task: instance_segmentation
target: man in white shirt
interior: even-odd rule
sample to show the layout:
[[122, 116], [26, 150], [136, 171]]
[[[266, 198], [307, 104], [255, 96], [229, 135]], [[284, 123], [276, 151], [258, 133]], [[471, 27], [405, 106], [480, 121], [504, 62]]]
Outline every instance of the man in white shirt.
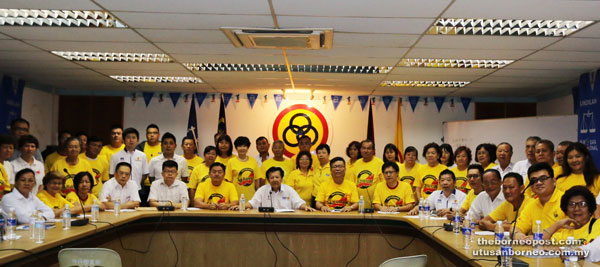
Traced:
[[125, 140], [125, 148], [113, 154], [110, 160], [109, 174], [112, 178], [116, 171], [115, 167], [121, 162], [127, 162], [132, 168], [130, 172], [131, 178], [140, 190], [141, 186], [141, 183], [147, 176], [149, 172], [147, 159], [145, 153], [135, 149], [138, 142], [139, 134], [137, 130], [133, 128], [128, 128], [123, 131], [123, 135]]
[[175, 136], [167, 131], [162, 137], [161, 142], [162, 154], [159, 155], [151, 159], [149, 165], [149, 178], [151, 182], [162, 179], [162, 164], [168, 160], [174, 160], [178, 165], [178, 171], [176, 177], [177, 180], [184, 181], [188, 181], [189, 173], [186, 159], [183, 157], [175, 154], [175, 150], [177, 146]]
[[[30, 124], [28, 121], [22, 118], [17, 118], [11, 122], [10, 129], [11, 133], [14, 137], [16, 140], [20, 140], [21, 137], [29, 134]], [[38, 161], [44, 163], [44, 161], [41, 153], [39, 149], [35, 149], [37, 150], [34, 153], [34, 158]], [[10, 161], [17, 159], [20, 155], [20, 151], [18, 150], [17, 149], [11, 158]]]
[[[16, 173], [23, 169], [27, 168], [33, 170], [35, 177], [36, 186], [32, 187], [32, 194], [37, 195], [38, 191], [40, 186], [41, 188], [43, 178], [45, 173], [44, 170], [44, 165], [41, 161], [36, 160], [34, 156], [39, 144], [38, 140], [32, 135], [25, 135], [20, 138], [18, 142], [18, 146], [20, 150], [20, 156], [15, 159], [11, 161], [13, 167], [14, 173]], [[8, 181], [12, 184], [14, 184], [14, 181]]]
[[54, 219], [55, 217], [54, 211], [41, 201], [30, 191], [37, 186], [34, 173], [31, 169], [24, 169], [17, 172], [15, 182], [15, 188], [12, 192], [5, 195], [2, 199], [1, 206], [2, 212], [5, 216], [9, 213], [11, 208], [14, 208], [18, 223], [23, 224], [30, 223], [31, 215], [38, 210], [42, 212], [42, 216], [47, 219]]
[[308, 211], [314, 211], [316, 210], [306, 205], [305, 201], [301, 199], [297, 192], [291, 187], [282, 183], [283, 176], [284, 172], [282, 168], [278, 167], [272, 167], [267, 170], [266, 174], [269, 183], [259, 188], [256, 192], [253, 197], [245, 206], [248, 209], [263, 207], [272, 207], [276, 209], [298, 209]]
[[115, 168], [114, 177], [105, 183], [102, 188], [99, 195], [99, 200], [105, 205], [106, 209], [113, 209], [115, 200], [120, 200], [120, 205], [121, 209], [129, 209], [139, 207], [140, 203], [140, 197], [138, 193], [138, 184], [130, 179], [132, 166], [126, 162], [119, 162]]
[[177, 208], [182, 208], [183, 199], [188, 200], [188, 206], [189, 204], [189, 198], [186, 184], [180, 180], [176, 180], [176, 176], [178, 172], [178, 164], [172, 160], [167, 160], [162, 165], [162, 179], [154, 181], [151, 185], [148, 200], [150, 206], [155, 207], [165, 205], [171, 205]]
[[[455, 190], [455, 173], [447, 169], [440, 173], [439, 178], [439, 182], [442, 189], [433, 192], [426, 200], [432, 208], [432, 209], [437, 211], [437, 215], [441, 217], [446, 215], [451, 212], [455, 209], [459, 209], [466, 198], [466, 194], [459, 190]], [[457, 203], [455, 207], [453, 207], [453, 203]]]
[[511, 161], [513, 153], [513, 150], [512, 145], [506, 142], [501, 142], [497, 147], [496, 153], [496, 157], [499, 164], [491, 168], [499, 171], [501, 175], [502, 179], [503, 179], [506, 174], [510, 172], [513, 172], [514, 165]]
[[501, 175], [499, 171], [494, 169], [489, 169], [484, 172], [482, 180], [483, 186], [485, 191], [480, 193], [473, 201], [469, 210], [467, 216], [473, 220], [478, 224], [480, 220], [486, 216], [498, 207], [505, 200], [503, 195], [501, 191], [502, 180]]
[[256, 148], [259, 154], [255, 158], [257, 162], [259, 167], [261, 167], [263, 162], [270, 158], [269, 151], [270, 146], [269, 142], [267, 138], [263, 136], [261, 136], [256, 139]]
[[[525, 151], [526, 155], [526, 159], [516, 162], [513, 168], [513, 172], [519, 173], [521, 176], [527, 179], [527, 171], [532, 164], [536, 163], [535, 154], [535, 146], [537, 142], [541, 140], [541, 138], [537, 136], [531, 136], [526, 139], [526, 146]], [[526, 181], [525, 185], [529, 184]]]

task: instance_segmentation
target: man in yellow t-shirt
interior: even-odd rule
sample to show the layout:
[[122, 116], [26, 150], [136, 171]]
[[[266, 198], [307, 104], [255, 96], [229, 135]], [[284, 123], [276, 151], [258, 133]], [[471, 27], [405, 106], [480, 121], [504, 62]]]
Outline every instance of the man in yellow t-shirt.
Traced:
[[102, 149], [100, 154], [106, 157], [106, 158], [109, 163], [113, 154], [124, 149], [125, 148], [125, 144], [123, 142], [123, 128], [119, 125], [113, 125], [110, 129], [110, 137], [111, 143], [104, 146]]
[[316, 199], [316, 209], [325, 212], [329, 212], [333, 210], [338, 210], [342, 212], [347, 212], [357, 210], [359, 198], [356, 184], [345, 179], [346, 165], [345, 160], [340, 157], [335, 157], [330, 161], [330, 165], [332, 172], [332, 179], [329, 180], [321, 184]]
[[64, 158], [66, 158], [66, 153], [65, 141], [69, 138], [71, 137], [71, 133], [68, 131], [60, 131], [58, 137], [58, 144], [57, 151], [56, 151], [52, 153], [47, 156], [46, 157], [44, 161], [45, 172], [48, 173], [53, 164], [59, 159]]
[[372, 208], [373, 194], [377, 183], [384, 181], [381, 169], [383, 161], [375, 156], [375, 146], [373, 141], [369, 140], [365, 140], [361, 142], [361, 154], [363, 158], [356, 161], [353, 170], [354, 172], [353, 179], [356, 183], [359, 195], [364, 197], [365, 204], [365, 208]]
[[91, 166], [93, 171], [92, 173], [94, 186], [91, 193], [97, 197], [102, 188], [103, 182], [110, 180], [109, 173], [109, 162], [103, 157], [99, 157], [99, 154], [102, 148], [102, 140], [95, 136], [90, 136], [88, 140], [87, 147], [85, 154], [83, 158], [89, 162]]
[[202, 209], [221, 210], [231, 209], [238, 204], [238, 195], [234, 185], [228, 182], [224, 182], [225, 167], [222, 163], [216, 162], [210, 166], [210, 182], [201, 183], [197, 188], [194, 199], [194, 206]]
[[216, 147], [209, 145], [204, 150], [203, 154], [205, 159], [204, 162], [194, 168], [194, 171], [190, 175], [188, 184], [189, 192], [190, 199], [193, 199], [195, 195], [196, 189], [200, 183], [202, 183], [210, 179], [209, 173], [209, 169], [211, 165], [215, 162], [216, 158]]
[[484, 168], [479, 164], [471, 164], [467, 169], [467, 174], [466, 176], [468, 180], [469, 184], [471, 188], [467, 194], [467, 196], [460, 209], [460, 214], [464, 216], [469, 210], [472, 202], [476, 198], [478, 194], [484, 190], [482, 183], [483, 181], [483, 176]]
[[88, 172], [94, 174], [93, 169], [88, 160], [80, 159], [79, 155], [81, 147], [79, 139], [76, 137], [71, 137], [65, 141], [65, 143], [67, 150], [67, 157], [63, 159], [60, 159], [54, 163], [50, 169], [50, 171], [60, 173], [65, 175], [65, 182], [62, 190], [61, 191], [61, 195], [66, 196], [70, 192], [75, 192], [73, 181], [74, 176], [80, 172]]
[[316, 149], [319, 162], [318, 166], [315, 170], [314, 168], [313, 189], [312, 197], [316, 197], [318, 189], [322, 183], [330, 179], [331, 179], [331, 171], [329, 162], [330, 148], [327, 144], [320, 144]]
[[373, 203], [375, 209], [385, 212], [399, 212], [410, 211], [413, 207], [415, 203], [411, 186], [407, 183], [398, 181], [399, 166], [394, 162], [385, 162], [381, 168], [385, 178], [385, 183], [378, 183], [375, 190]]
[[528, 176], [533, 189], [538, 198], [534, 200], [525, 207], [523, 211], [519, 216], [516, 223], [515, 239], [525, 239], [527, 234], [531, 233], [534, 229], [536, 220], [541, 220], [541, 228], [545, 229], [557, 221], [566, 217], [564, 213], [560, 208], [561, 197], [565, 193], [555, 188], [556, 180], [551, 166], [544, 162], [532, 165], [528, 170]]
[[[136, 146], [135, 149], [141, 151], [146, 155], [147, 161], [149, 164], [151, 159], [161, 154], [162, 154], [162, 146], [160, 140], [160, 136], [159, 127], [155, 124], [149, 124], [146, 129], [146, 135], [147, 139]], [[142, 187], [144, 188], [144, 192], [148, 192], [151, 185], [150, 179], [144, 178], [144, 181], [142, 181]]]
[[[187, 136], [183, 138], [182, 143], [183, 156], [186, 160], [188, 169], [188, 173], [192, 173], [195, 167], [203, 163], [204, 160], [195, 153], [197, 153], [197, 149], [196, 144], [193, 138]], [[189, 181], [184, 181], [187, 182]]]
[[[303, 135], [298, 141], [298, 146], [299, 152], [304, 151], [308, 152], [308, 153], [312, 152], [310, 150], [312, 146], [312, 141], [310, 137], [306, 135]], [[312, 168], [314, 169], [318, 168], [319, 161], [317, 156], [316, 155], [311, 153], [312, 159]], [[293, 164], [293, 169], [297, 169], [296, 162], [297, 154], [291, 158], [291, 160], [294, 165]]]
[[512, 231], [512, 226], [515, 220], [517, 213], [522, 214], [525, 207], [534, 199], [532, 198], [526, 198], [523, 194], [525, 188], [523, 178], [520, 174], [512, 172], [505, 175], [503, 182], [502, 189], [505, 200], [503, 203], [480, 221], [480, 229], [485, 230], [494, 231], [496, 226], [496, 221], [503, 221], [502, 225], [505, 231]]
[[[287, 159], [283, 156], [285, 151], [284, 144], [281, 140], [278, 140], [273, 143], [272, 147], [272, 151], [274, 155], [273, 157], [268, 159], [262, 163], [261, 167], [261, 176], [265, 176], [267, 170], [272, 167], [281, 167], [284, 171], [284, 176], [283, 174], [284, 180], [294, 169], [294, 163], [289, 159]], [[262, 177], [260, 178], [266, 179], [266, 177]]]
[[233, 183], [235, 187], [239, 198], [243, 193], [247, 200], [251, 199], [256, 191], [262, 183], [260, 177], [258, 164], [254, 158], [247, 155], [250, 145], [250, 141], [247, 137], [241, 136], [234, 141], [234, 145], [237, 152], [238, 156], [233, 158], [228, 161], [225, 171], [225, 179], [229, 182]]

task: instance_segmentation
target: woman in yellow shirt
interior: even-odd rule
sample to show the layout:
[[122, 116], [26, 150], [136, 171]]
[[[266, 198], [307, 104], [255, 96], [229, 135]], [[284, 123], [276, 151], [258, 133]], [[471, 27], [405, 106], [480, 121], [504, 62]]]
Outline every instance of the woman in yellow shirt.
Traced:
[[227, 135], [222, 135], [218, 137], [217, 142], [217, 158], [215, 162], [219, 162], [226, 166], [227, 165], [229, 160], [234, 157], [232, 154], [233, 150], [233, 146], [231, 138]]
[[442, 151], [439, 162], [443, 165], [447, 166], [449, 168], [453, 167], [454, 163], [454, 159], [455, 159], [452, 147], [450, 144], [445, 143], [441, 145], [440, 144], [441, 151]]
[[562, 167], [563, 173], [557, 177], [556, 187], [562, 191], [566, 191], [572, 187], [577, 185], [586, 186], [591, 191], [594, 196], [598, 196], [600, 189], [600, 179], [599, 175], [600, 173], [597, 168], [587, 147], [581, 143], [577, 142], [569, 145], [564, 153], [564, 158]]
[[90, 193], [92, 188], [94, 187], [94, 180], [89, 172], [81, 172], [76, 174], [73, 180], [75, 192], [71, 192], [66, 196], [66, 200], [72, 204], [73, 206], [77, 204], [81, 206], [81, 203], [83, 203], [83, 209], [86, 211], [91, 211], [91, 207], [95, 199], [101, 211], [105, 208], [102, 202], [100, 202], [96, 196]]
[[64, 178], [61, 173], [55, 172], [50, 172], [44, 176], [43, 181], [43, 189], [38, 192], [37, 196], [40, 200], [54, 211], [56, 219], [61, 216], [66, 204], [68, 204], [71, 210], [71, 214], [77, 214], [81, 212], [81, 207], [80, 203], [74, 204], [69, 203], [60, 193], [63, 187], [64, 183]]
[[312, 158], [310, 153], [305, 151], [301, 151], [296, 158], [296, 163], [297, 169], [292, 171], [288, 176], [284, 178], [284, 183], [292, 187], [307, 204], [313, 203], [313, 191], [315, 190], [313, 180], [314, 176], [313, 171], [310, 167], [312, 166]]
[[390, 143], [389, 143], [384, 147], [384, 151], [382, 159], [383, 159], [384, 163], [387, 162], [395, 162], [399, 165], [400, 163], [398, 153], [398, 149], [394, 144]]
[[494, 144], [486, 143], [482, 143], [484, 144], [479, 144], [476, 148], [476, 162], [480, 163], [484, 169], [485, 170], [487, 170], [497, 165], [494, 163], [496, 160], [496, 152], [497, 148]]
[[459, 146], [456, 150], [454, 154], [454, 158], [455, 160], [456, 166], [449, 169], [455, 174], [456, 178], [456, 189], [460, 190], [465, 193], [468, 193], [471, 188], [468, 183], [467, 172], [468, 167], [472, 159], [472, 155], [471, 151], [468, 147], [464, 146]]
[[362, 158], [362, 156], [360, 152], [360, 142], [356, 141], [352, 141], [348, 146], [346, 149], [346, 155], [347, 155], [349, 159], [346, 163], [346, 174], [345, 179], [351, 181], [353, 180], [353, 169], [354, 165], [358, 159]]

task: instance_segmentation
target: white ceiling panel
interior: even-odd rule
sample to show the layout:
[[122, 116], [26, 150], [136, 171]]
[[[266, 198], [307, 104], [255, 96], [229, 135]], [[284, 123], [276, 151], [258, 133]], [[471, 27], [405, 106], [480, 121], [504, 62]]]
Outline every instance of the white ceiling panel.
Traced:
[[441, 49], [419, 48], [414, 48], [407, 54], [406, 58], [436, 58], [459, 59], [519, 59], [535, 51], [533, 50], [494, 50], [472, 49]]
[[414, 47], [423, 48], [464, 49], [501, 49], [505, 50], [512, 49], [540, 49], [560, 39], [561, 38], [537, 37], [527, 37], [505, 36], [480, 36], [458, 35], [425, 35]]
[[261, 54], [274, 55], [282, 54], [281, 50], [275, 49], [257, 49], [241, 48], [237, 48], [230, 44], [206, 44], [184, 43], [154, 43], [168, 53], [187, 54], [210, 54], [233, 55], [257, 55]]
[[539, 51], [532, 55], [523, 59], [526, 60], [543, 60], [550, 61], [554, 60], [559, 61], [571, 61], [594, 62], [600, 62], [600, 52], [585, 52], [563, 51]]
[[273, 27], [273, 21], [271, 16], [261, 15], [256, 15], [252, 16], [246, 15], [224, 15], [202, 14], [186, 14], [164, 13], [145, 13], [123, 12], [114, 12], [115, 15], [128, 25], [135, 28], [156, 29], [202, 29], [215, 30], [225, 26], [238, 27], [238, 26], [251, 27]]
[[0, 51], [0, 60], [29, 60], [46, 61], [48, 60], [53, 61], [62, 60], [62, 59], [48, 52], [26, 51]]
[[414, 34], [421, 34], [433, 23], [434, 19], [421, 19], [399, 18], [371, 18], [323, 17], [311, 17], [289, 16], [277, 16], [279, 26], [283, 28], [304, 28], [308, 27], [325, 28], [333, 28], [335, 32], [370, 33]]
[[600, 38], [600, 23], [596, 22], [596, 23], [589, 26], [584, 29], [577, 32], [571, 35], [570, 37], [577, 37], [577, 38], [581, 37]]
[[279, 79], [287, 79], [288, 77], [287, 72], [195, 72], [199, 76], [208, 81], [215, 81], [220, 80], [226, 82], [230, 82], [228, 83], [234, 82], [238, 79], [242, 80], [247, 79], [253, 80], [258, 79], [272, 78]]
[[299, 78], [308, 80], [309, 79], [322, 80], [329, 79], [333, 81], [340, 81], [345, 80], [354, 81], [358, 80], [377, 81], [384, 79], [385, 75], [383, 74], [356, 74], [334, 73], [320, 73], [298, 72], [292, 72], [294, 78]]
[[554, 84], [568, 81], [579, 77], [526, 77], [518, 76], [520, 77], [500, 76], [488, 76], [476, 81], [479, 83], [512, 83], [528, 85], [535, 84], [553, 85]]
[[529, 90], [521, 88], [504, 88], [500, 87], [496, 88], [487, 88], [465, 87], [458, 90], [449, 94], [451, 96], [476, 97], [500, 97], [498, 98], [507, 97], [525, 97], [534, 92], [539, 90], [537, 89], [529, 89]]
[[31, 27], [9, 26], [0, 27], [0, 32], [4, 33], [17, 39], [28, 40], [45, 40], [68, 41], [104, 41], [127, 42], [141, 42], [146, 41], [131, 29], [99, 28], [49, 27]]
[[188, 77], [193, 77], [192, 73], [185, 70], [143, 70], [133, 69], [119, 70], [101, 69], [96, 71], [108, 76], [113, 75], [117, 75], [146, 76], [167, 76]]
[[385, 77], [385, 80], [403, 81], [408, 80], [431, 81], [451, 80], [454, 81], [472, 81], [478, 79], [483, 76], [479, 75], [453, 75], [451, 76], [443, 74], [434, 75], [425, 73], [420, 74], [412, 73], [414, 74], [398, 75], [391, 74]]
[[170, 30], [148, 29], [140, 29], [139, 33], [148, 39], [152, 42], [179, 43], [191, 43], [214, 44], [230, 44], [230, 42], [221, 30]]
[[126, 62], [78, 62], [78, 64], [82, 65], [89, 68], [97, 70], [125, 70], [129, 69], [138, 70], [169, 70], [174, 71], [187, 70], [182, 65], [175, 63], [148, 63]]
[[566, 20], [596, 20], [600, 19], [600, 13], [596, 11], [600, 10], [600, 1], [563, 1], [529, 0], [526, 1], [520, 0], [486, 1], [476, 0], [456, 0], [443, 15], [442, 17], [453, 18], [478, 18], [501, 19], [543, 19]]
[[191, 92], [195, 90], [202, 90], [211, 89], [210, 85], [203, 84], [181, 83], [130, 83], [130, 85], [139, 89], [148, 90], [158, 91], [158, 92], [162, 91], [166, 92], [171, 91], [180, 91], [184, 89], [188, 92]]
[[171, 54], [171, 56], [177, 60], [182, 63], [215, 63], [244, 64], [285, 64], [284, 60], [283, 55], [213, 55], [207, 54], [203, 55], [183, 54]]
[[359, 55], [362, 57], [380, 57], [384, 58], [388, 57], [400, 59], [406, 52], [409, 48], [392, 48], [372, 47], [368, 48], [350, 47], [335, 47], [331, 49], [315, 50], [286, 50], [288, 55], [296, 55], [317, 56], [340, 57], [349, 57]]
[[390, 34], [378, 34], [356, 33], [334, 33], [334, 47], [345, 46], [370, 47], [409, 47], [413, 45], [417, 39], [418, 39], [419, 35], [412, 35]]
[[58, 41], [28, 41], [28, 43], [48, 51], [72, 51], [103, 52], [119, 52], [142, 53], [163, 53], [150, 43], [131, 43], [109, 42], [76, 42], [70, 41], [66, 42]]
[[298, 15], [321, 16], [339, 16], [362, 17], [410, 17], [421, 18], [426, 17], [435, 18], [444, 10], [450, 1], [446, 0], [435, 0], [422, 2], [417, 4], [411, 0], [378, 0], [374, 1], [352, 0], [333, 0], [329, 1], [311, 0], [300, 1], [290, 0], [279, 0], [273, 2], [276, 15]]
[[364, 57], [361, 55], [353, 57], [334, 57], [314, 56], [288, 55], [289, 64], [323, 65], [352, 65], [359, 66], [357, 65], [372, 66], [393, 66], [399, 61], [400, 57], [393, 58], [389, 57], [372, 58]]
[[5, 39], [14, 39], [4, 34], [0, 33], [0, 39], [4, 40]]
[[488, 74], [497, 70], [495, 69], [477, 69], [455, 68], [420, 68], [400, 67], [396, 67], [389, 73], [395, 75], [436, 75], [453, 76], [457, 75], [462, 76], [466, 75], [481, 76]]
[[[428, 96], [443, 96], [457, 89], [455, 88], [426, 88], [420, 87], [422, 88], [408, 87], [377, 87], [375, 91], [376, 94], [382, 94], [405, 95]], [[429, 101], [428, 105], [435, 105], [433, 101]], [[402, 104], [408, 104], [406, 101]]]
[[3, 0], [0, 8], [21, 9], [50, 9], [83, 10], [100, 10], [100, 8], [91, 1], [87, 0], [54, 0], [50, 1], [44, 0], [29, 0], [25, 1], [21, 0]]
[[158, 0], [129, 0], [125, 1], [119, 0], [97, 0], [98, 3], [110, 11], [126, 11], [149, 12], [187, 13], [198, 13], [229, 14], [251, 14], [270, 15], [270, 11], [268, 1], [264, 0], [204, 0], [200, 1], [192, 0], [172, 0], [168, 1]]
[[590, 51], [596, 51], [600, 52], [600, 39], [584, 38], [566, 38], [552, 45], [544, 50], [551, 50], [574, 51], [583, 51], [581, 52]]
[[40, 50], [36, 48], [29, 45], [18, 40], [0, 40], [0, 51], [38, 51]]
[[600, 63], [588, 62], [580, 62], [558, 61], [525, 61], [523, 60], [512, 63], [503, 69], [527, 69], [550, 70], [572, 70], [585, 71], [600, 68]]
[[521, 77], [541, 77], [539, 78], [551, 77], [555, 78], [562, 77], [578, 77], [581, 71], [573, 70], [572, 71], [566, 70], [545, 70], [519, 69], [521, 70], [515, 69], [501, 69], [489, 75], [492, 76], [498, 76]]
[[0, 67], [6, 68], [21, 69], [25, 71], [29, 70], [33, 70], [42, 68], [63, 69], [77, 69], [82, 67], [74, 63], [65, 60], [57, 61], [45, 61], [41, 62], [36, 60], [0, 60]]

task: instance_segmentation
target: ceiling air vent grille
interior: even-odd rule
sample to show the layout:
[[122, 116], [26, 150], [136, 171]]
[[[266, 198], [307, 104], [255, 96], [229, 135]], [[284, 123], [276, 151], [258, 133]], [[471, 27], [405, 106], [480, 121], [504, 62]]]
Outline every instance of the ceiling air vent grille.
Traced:
[[279, 29], [257, 28], [245, 28], [223, 27], [221, 29], [235, 47], [257, 48], [270, 49], [299, 49], [308, 50], [329, 49], [332, 47], [333, 39], [333, 29], [329, 28], [307, 29]]

